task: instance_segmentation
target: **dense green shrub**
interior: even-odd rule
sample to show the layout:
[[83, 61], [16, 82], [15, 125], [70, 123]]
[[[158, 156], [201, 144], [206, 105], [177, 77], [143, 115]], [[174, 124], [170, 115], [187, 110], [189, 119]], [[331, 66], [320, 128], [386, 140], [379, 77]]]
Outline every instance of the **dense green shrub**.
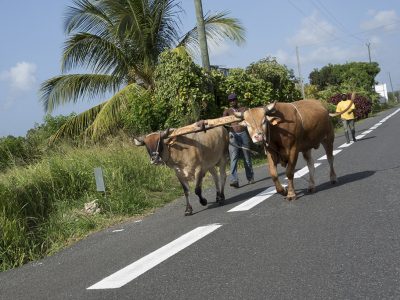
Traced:
[[[237, 94], [239, 102], [244, 106], [251, 107], [255, 107], [264, 105], [274, 100], [286, 102], [291, 102], [300, 99], [300, 92], [296, 88], [296, 81], [291, 70], [287, 69], [286, 66], [278, 64], [274, 58], [265, 58], [249, 65], [246, 69], [236, 68], [229, 70], [229, 74], [225, 77], [221, 77], [216, 71], [212, 73], [217, 96], [222, 106], [227, 106], [227, 95], [233, 92]], [[220, 99], [223, 97], [222, 102]]]
[[255, 77], [250, 74], [246, 73], [246, 71], [239, 68], [229, 70], [229, 75], [219, 82], [219, 83], [216, 87], [220, 94], [224, 95], [223, 106], [227, 106], [227, 95], [233, 92], [237, 94], [239, 101], [241, 105], [249, 107], [253, 107], [263, 105], [267, 103], [270, 98], [272, 88], [271, 84]]
[[202, 68], [194, 63], [190, 57], [185, 52], [179, 51], [166, 51], [161, 54], [160, 59], [154, 74], [155, 82], [154, 98], [153, 102], [154, 116], [159, 123], [159, 128], [176, 127], [192, 123], [200, 119], [215, 117], [219, 115], [219, 109], [216, 104], [211, 77], [204, 72]]
[[289, 69], [284, 65], [278, 63], [276, 59], [272, 57], [267, 57], [249, 65], [246, 69], [246, 73], [251, 75], [255, 78], [261, 80], [270, 86], [269, 94], [267, 100], [275, 100], [283, 102], [292, 102], [301, 99], [300, 91], [296, 87], [296, 83], [297, 81], [294, 75], [293, 70]]
[[124, 129], [131, 133], [131, 134], [138, 135], [158, 130], [160, 127], [160, 121], [155, 117], [154, 102], [153, 104], [154, 98], [152, 95], [150, 90], [140, 89], [135, 87], [131, 92], [127, 93], [127, 106], [126, 110], [122, 114], [122, 122]]
[[8, 136], [6, 137], [0, 138], [0, 172], [6, 170], [6, 169], [16, 165], [25, 165], [29, 159], [29, 152], [25, 138], [21, 137]]
[[49, 151], [48, 138], [57, 131], [59, 127], [63, 125], [73, 114], [66, 116], [58, 116], [54, 117], [50, 115], [46, 115], [42, 124], [35, 124], [35, 126], [27, 132], [26, 137], [19, 137], [9, 136], [0, 138], [0, 172], [3, 172], [7, 169], [14, 166], [25, 166], [38, 161]]

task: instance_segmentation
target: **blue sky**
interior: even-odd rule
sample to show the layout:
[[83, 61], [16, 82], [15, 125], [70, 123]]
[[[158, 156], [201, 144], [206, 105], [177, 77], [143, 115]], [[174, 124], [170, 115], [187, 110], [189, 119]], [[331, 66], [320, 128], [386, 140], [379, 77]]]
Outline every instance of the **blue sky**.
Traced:
[[[340, 64], [352, 61], [369, 62], [368, 45], [370, 50], [371, 60], [379, 63], [381, 70], [376, 79], [381, 83], [387, 83], [390, 92], [390, 76], [394, 90], [400, 89], [400, 13], [400, 0], [394, 0], [267, 0], [251, 0], [245, 1], [223, 0], [203, 0], [203, 12], [208, 13], [226, 11], [230, 12], [230, 16], [238, 18], [246, 29], [246, 43], [241, 46], [225, 43], [210, 46], [210, 64], [228, 67], [245, 67], [252, 63], [268, 56], [276, 57], [278, 62], [287, 66], [298, 76], [298, 68], [296, 56], [296, 47], [298, 47], [302, 77], [307, 83], [309, 73], [316, 68], [320, 68], [330, 63]], [[1, 41], [0, 54], [0, 137], [9, 135], [22, 136], [37, 123], [42, 123], [45, 114], [38, 97], [38, 88], [43, 81], [60, 74], [60, 62], [63, 44], [66, 38], [63, 29], [63, 20], [66, 7], [72, 3], [70, 0], [0, 0], [0, 37]], [[185, 12], [181, 17], [183, 33], [192, 28], [196, 21], [193, 0], [182, 0], [182, 6]], [[68, 114], [72, 112], [80, 112], [100, 102], [101, 98], [73, 105], [69, 104], [55, 110], [52, 115]]]

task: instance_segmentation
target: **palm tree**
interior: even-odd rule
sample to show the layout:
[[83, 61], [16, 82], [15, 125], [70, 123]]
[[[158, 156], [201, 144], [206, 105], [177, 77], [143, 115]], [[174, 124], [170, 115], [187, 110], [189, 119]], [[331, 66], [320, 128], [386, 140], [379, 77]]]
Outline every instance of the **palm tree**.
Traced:
[[[65, 22], [65, 30], [68, 37], [65, 43], [62, 59], [62, 74], [46, 81], [40, 87], [40, 97], [46, 112], [50, 112], [59, 105], [84, 99], [91, 99], [111, 93], [115, 95], [102, 103], [78, 115], [65, 124], [54, 137], [56, 138], [66, 134], [74, 134], [84, 131], [86, 135], [93, 137], [109, 131], [118, 123], [120, 113], [125, 107], [125, 93], [133, 92], [140, 94], [152, 89], [154, 84], [153, 75], [158, 57], [164, 50], [183, 46], [188, 52], [195, 56], [198, 52], [198, 40], [196, 27], [183, 35], [179, 35], [180, 15], [183, 11], [178, 1], [174, 0], [73, 0], [73, 6], [68, 7]], [[237, 19], [227, 17], [227, 12], [205, 16], [205, 24], [208, 38], [217, 41], [228, 39], [238, 44], [244, 42], [244, 29]], [[85, 74], [65, 74], [75, 68], [89, 69], [91, 73]]]

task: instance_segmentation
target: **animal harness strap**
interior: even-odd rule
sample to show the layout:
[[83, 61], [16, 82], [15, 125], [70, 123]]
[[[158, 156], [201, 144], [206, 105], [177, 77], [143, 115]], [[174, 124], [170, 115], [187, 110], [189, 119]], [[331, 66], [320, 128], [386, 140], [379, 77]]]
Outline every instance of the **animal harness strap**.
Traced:
[[296, 105], [292, 103], [288, 103], [290, 104], [294, 107], [300, 117], [302, 126], [302, 128], [304, 128], [304, 124], [302, 116], [298, 109]]

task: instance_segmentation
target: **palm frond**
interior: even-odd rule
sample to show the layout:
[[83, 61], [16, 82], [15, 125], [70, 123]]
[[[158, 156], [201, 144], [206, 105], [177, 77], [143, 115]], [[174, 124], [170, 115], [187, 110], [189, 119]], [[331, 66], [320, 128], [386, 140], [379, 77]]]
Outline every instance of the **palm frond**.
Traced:
[[49, 140], [49, 144], [53, 144], [56, 141], [67, 137], [82, 136], [85, 131], [93, 122], [96, 118], [98, 114], [106, 104], [108, 102], [106, 101], [87, 110], [73, 117], [60, 127], [55, 134], [51, 136]]
[[102, 3], [105, 1], [97, 1], [94, 4], [93, 1], [87, 0], [73, 0], [74, 6], [68, 6], [64, 21], [64, 26], [66, 34], [70, 34], [75, 31], [84, 32], [88, 32], [99, 35], [103, 35], [106, 31], [107, 33], [109, 27], [112, 27], [112, 22], [107, 11], [107, 6]]
[[[206, 16], [204, 21], [205, 23], [206, 35], [208, 40], [217, 44], [224, 40], [229, 40], [237, 44], [237, 45], [241, 45], [245, 40], [245, 30], [238, 19], [232, 18], [227, 17], [228, 12], [222, 12], [210, 16]], [[193, 56], [198, 56], [200, 53], [198, 37], [197, 25], [184, 35], [180, 40], [178, 47], [183, 46], [187, 48], [189, 53]]]
[[134, 93], [141, 94], [146, 91], [135, 83], [127, 86], [120, 91], [108, 100], [85, 111], [67, 121], [50, 139], [49, 143], [51, 144], [62, 138], [78, 136], [92, 139], [94, 141], [98, 140], [106, 135], [111, 133], [120, 127], [121, 114], [127, 107], [127, 102], [129, 94]]
[[136, 84], [130, 84], [120, 91], [107, 101], [98, 114], [96, 118], [90, 126], [86, 129], [86, 135], [90, 137], [95, 141], [100, 139], [106, 135], [111, 133], [120, 127], [121, 115], [127, 108], [128, 96], [133, 93], [140, 94], [146, 91], [141, 87]]
[[103, 95], [107, 92], [116, 92], [120, 86], [122, 84], [118, 78], [108, 75], [86, 74], [72, 74], [68, 75], [63, 75], [52, 78], [42, 83], [39, 92], [40, 99], [46, 112], [52, 112], [55, 107], [65, 103], [73, 102], [76, 103], [81, 98], [85, 97], [89, 100], [97, 96]]
[[115, 44], [99, 36], [88, 33], [80, 33], [74, 35], [66, 41], [63, 53], [62, 66], [62, 72], [66, 72], [73, 68], [80, 67], [89, 68], [96, 73], [109, 73], [115, 70], [116, 68], [124, 66], [125, 69], [128, 69], [125, 55]]

